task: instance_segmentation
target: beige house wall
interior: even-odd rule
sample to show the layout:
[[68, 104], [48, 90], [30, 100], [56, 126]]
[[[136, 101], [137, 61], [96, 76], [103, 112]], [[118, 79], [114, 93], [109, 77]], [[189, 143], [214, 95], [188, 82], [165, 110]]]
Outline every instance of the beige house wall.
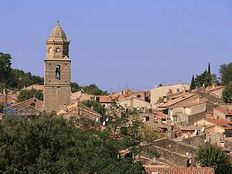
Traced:
[[187, 116], [192, 115], [206, 111], [206, 103], [202, 103], [202, 104], [195, 105], [190, 107], [184, 108], [186, 107], [180, 107], [169, 109], [169, 116], [172, 121], [174, 121], [174, 116], [178, 117], [177, 118], [176, 122], [177, 121], [183, 121], [187, 120]]
[[132, 108], [147, 109], [151, 109], [151, 104], [142, 100], [141, 100], [134, 98], [128, 98], [130, 99], [119, 100], [118, 103], [125, 108]]
[[76, 92], [71, 94], [71, 98], [72, 100], [76, 100], [79, 99], [80, 101], [91, 100], [95, 100], [96, 96], [94, 95], [89, 94], [81, 92], [82, 91], [78, 91]]
[[225, 117], [225, 113], [224, 113], [221, 111], [215, 108], [213, 110], [213, 116], [214, 118], [227, 119]]
[[158, 101], [160, 97], [163, 97], [167, 96], [170, 90], [172, 91], [172, 94], [179, 92], [182, 92], [190, 89], [190, 85], [186, 84], [176, 84], [174, 85], [162, 86], [156, 87], [152, 89], [151, 90], [151, 104], [153, 105], [157, 104], [157, 100]]

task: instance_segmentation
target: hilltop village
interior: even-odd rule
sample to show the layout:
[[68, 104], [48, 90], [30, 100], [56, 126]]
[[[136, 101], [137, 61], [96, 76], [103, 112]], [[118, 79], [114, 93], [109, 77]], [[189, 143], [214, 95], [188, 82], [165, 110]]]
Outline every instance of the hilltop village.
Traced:
[[[192, 84], [181, 83], [166, 85], [160, 85], [149, 90], [143, 91], [136, 91], [132, 89], [127, 89], [117, 92], [100, 94], [91, 94], [82, 89], [71, 92], [71, 60], [69, 56], [69, 42], [64, 31], [58, 22], [46, 42], [46, 56], [44, 60], [44, 84], [34, 84], [24, 87], [20, 90], [4, 89], [0, 97], [0, 103], [5, 107], [0, 115], [2, 120], [8, 117], [30, 117], [35, 118], [42, 117], [46, 114], [51, 113], [68, 120], [77, 119], [85, 119], [98, 124], [98, 129], [103, 130], [107, 128], [111, 113], [113, 107], [118, 107], [115, 115], [118, 119], [123, 117], [121, 110], [125, 113], [129, 113], [127, 122], [123, 126], [119, 124], [115, 129], [114, 135], [121, 134], [121, 127], [130, 127], [133, 121], [139, 121], [143, 128], [139, 130], [143, 135], [144, 140], [140, 142], [140, 146], [143, 146], [159, 155], [150, 156], [147, 150], [141, 151], [140, 155], [134, 155], [131, 148], [120, 149], [120, 158], [127, 158], [131, 157], [135, 161], [141, 162], [147, 174], [181, 174], [185, 173], [192, 174], [215, 174], [215, 168], [202, 166], [197, 158], [199, 149], [201, 145], [209, 143], [218, 146], [226, 154], [231, 158], [232, 144], [232, 105], [223, 101], [222, 96], [224, 86], [214, 83], [193, 88]], [[24, 100], [19, 100], [20, 92], [31, 91], [41, 91], [43, 96], [40, 98], [35, 95]]]

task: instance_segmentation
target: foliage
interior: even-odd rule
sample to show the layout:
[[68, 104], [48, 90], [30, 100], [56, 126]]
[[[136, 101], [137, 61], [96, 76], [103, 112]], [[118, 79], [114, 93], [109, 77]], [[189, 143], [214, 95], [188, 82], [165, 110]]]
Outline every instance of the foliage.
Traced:
[[202, 86], [206, 87], [212, 85], [212, 75], [207, 72], [209, 71], [204, 71], [203, 73], [197, 76], [196, 75], [195, 82], [195, 86], [198, 87], [202, 87]]
[[10, 76], [11, 70], [11, 55], [7, 53], [5, 54], [0, 52], [0, 83], [1, 89], [5, 87], [6, 85], [7, 80]]
[[108, 95], [108, 92], [106, 91], [102, 91], [102, 90], [98, 88], [99, 87], [94, 84], [91, 84], [87, 86], [83, 86], [82, 88], [84, 92], [89, 94], [96, 95]]
[[195, 89], [196, 88], [194, 75], [193, 74], [190, 86], [190, 89]]
[[88, 107], [93, 108], [93, 110], [97, 112], [103, 116], [105, 115], [105, 110], [104, 106], [102, 106], [99, 102], [92, 100], [88, 100], [81, 102]]
[[225, 103], [232, 103], [232, 81], [224, 87], [222, 94], [222, 98]]
[[221, 82], [223, 85], [229, 84], [230, 81], [231, 83], [232, 79], [232, 75], [231, 77], [232, 71], [232, 63], [228, 63], [230, 64], [224, 64], [220, 65], [219, 70]]
[[24, 101], [33, 97], [34, 97], [40, 100], [43, 100], [43, 94], [42, 90], [30, 89], [32, 90], [24, 90], [20, 91], [19, 96], [18, 94], [17, 101], [19, 102]]
[[223, 152], [222, 149], [215, 145], [208, 143], [201, 145], [197, 153], [197, 157], [198, 161], [202, 167], [214, 167], [215, 171], [215, 174], [229, 174], [232, 172], [231, 168], [231, 164], [230, 164], [228, 155]]
[[0, 113], [3, 113], [4, 105], [4, 103], [0, 103]]
[[72, 92], [80, 91], [80, 90], [88, 94], [97, 95], [108, 95], [108, 92], [106, 91], [101, 90], [97, 85], [93, 84], [92, 84], [85, 86], [81, 86], [77, 83], [76, 82], [72, 82], [71, 84], [71, 88]]
[[140, 130], [141, 135], [142, 137], [142, 141], [149, 143], [150, 143], [157, 139], [165, 137], [164, 136], [162, 133], [155, 131], [151, 128], [148, 126], [143, 125]]
[[118, 144], [118, 140], [112, 139], [106, 131], [98, 131], [95, 129], [90, 129], [86, 130], [75, 127], [74, 122], [68, 122], [63, 119], [50, 116], [46, 117], [42, 117], [37, 119], [9, 118], [4, 119], [0, 124], [0, 173], [70, 173], [78, 173], [83, 174], [87, 173], [91, 174], [98, 173], [109, 174], [107, 173], [124, 174], [138, 174], [143, 173], [144, 169], [140, 163], [125, 159], [118, 158], [119, 151]]

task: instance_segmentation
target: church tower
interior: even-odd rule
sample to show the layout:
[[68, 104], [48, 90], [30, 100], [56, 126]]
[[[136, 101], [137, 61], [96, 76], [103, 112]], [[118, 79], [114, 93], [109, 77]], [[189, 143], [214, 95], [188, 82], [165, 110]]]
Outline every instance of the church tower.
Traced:
[[70, 104], [71, 98], [71, 85], [70, 87], [71, 79], [71, 61], [69, 57], [69, 42], [66, 36], [58, 21], [56, 25], [52, 31], [46, 43], [47, 48], [45, 61], [44, 72], [44, 107], [46, 112], [57, 111], [62, 109], [66, 109], [66, 105]]

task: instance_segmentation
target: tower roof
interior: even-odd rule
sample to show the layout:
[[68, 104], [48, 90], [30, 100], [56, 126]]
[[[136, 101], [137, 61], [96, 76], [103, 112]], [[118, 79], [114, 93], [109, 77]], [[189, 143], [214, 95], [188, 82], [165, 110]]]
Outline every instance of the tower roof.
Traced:
[[57, 23], [53, 30], [52, 31], [48, 39], [50, 41], [54, 41], [52, 40], [57, 41], [68, 41], [66, 35], [59, 22], [58, 20]]

